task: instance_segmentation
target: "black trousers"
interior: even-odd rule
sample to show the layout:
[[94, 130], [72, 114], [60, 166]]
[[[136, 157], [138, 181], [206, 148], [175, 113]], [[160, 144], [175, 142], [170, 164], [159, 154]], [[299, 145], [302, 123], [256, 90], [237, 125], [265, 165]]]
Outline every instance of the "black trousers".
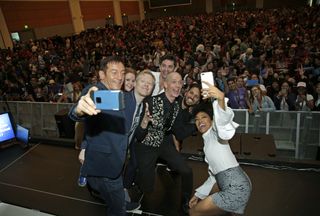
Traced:
[[136, 177], [137, 165], [137, 161], [136, 156], [135, 147], [138, 143], [136, 142], [132, 142], [129, 147], [130, 151], [130, 157], [128, 162], [125, 168], [124, 177], [124, 188], [128, 189], [132, 187], [133, 183], [135, 183]]
[[172, 142], [172, 135], [168, 135], [170, 136], [165, 136], [163, 143], [158, 147], [147, 146], [140, 143], [136, 143], [135, 148], [137, 163], [138, 167], [137, 178], [138, 184], [140, 188], [144, 193], [148, 193], [152, 192], [154, 188], [155, 176], [155, 169], [156, 163], [159, 158], [165, 160], [168, 164], [168, 166], [176, 172], [181, 175], [181, 186], [182, 196], [185, 197], [190, 198], [192, 193], [193, 185], [193, 175], [192, 170], [187, 164], [187, 163], [180, 153], [176, 150]]

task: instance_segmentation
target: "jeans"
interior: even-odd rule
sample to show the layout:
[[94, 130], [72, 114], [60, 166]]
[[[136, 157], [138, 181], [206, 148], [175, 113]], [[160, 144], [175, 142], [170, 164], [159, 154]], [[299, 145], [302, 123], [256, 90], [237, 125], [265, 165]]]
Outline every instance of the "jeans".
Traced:
[[116, 179], [112, 179], [101, 177], [87, 177], [87, 181], [92, 188], [100, 193], [101, 198], [105, 201], [107, 208], [107, 215], [110, 216], [124, 216], [126, 215], [125, 194], [124, 195], [123, 181], [122, 176], [120, 176]]

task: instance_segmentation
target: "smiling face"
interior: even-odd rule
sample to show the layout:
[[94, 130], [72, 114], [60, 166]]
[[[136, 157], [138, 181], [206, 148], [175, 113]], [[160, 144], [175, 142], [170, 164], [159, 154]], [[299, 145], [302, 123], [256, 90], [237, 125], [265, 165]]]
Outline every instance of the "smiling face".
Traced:
[[109, 62], [107, 65], [106, 71], [104, 72], [105, 76], [103, 80], [101, 80], [106, 87], [110, 90], [120, 90], [124, 81], [125, 69], [123, 63], [119, 62]]
[[180, 74], [176, 72], [169, 73], [164, 83], [165, 93], [168, 99], [172, 102], [176, 99], [175, 98], [179, 96], [180, 94], [181, 89], [183, 85], [183, 83], [182, 78]]
[[190, 107], [195, 105], [199, 103], [200, 101], [201, 94], [200, 89], [196, 87], [192, 87], [190, 90], [185, 93], [184, 100], [186, 106]]
[[145, 97], [151, 95], [152, 91], [154, 87], [155, 81], [153, 76], [152, 75], [152, 74], [145, 73], [138, 76], [136, 80], [135, 92], [137, 92], [140, 96]]
[[201, 134], [203, 134], [208, 131], [211, 127], [212, 125], [212, 121], [210, 117], [207, 113], [203, 112], [198, 112], [195, 117], [195, 123], [198, 130]]
[[131, 91], [134, 87], [136, 78], [135, 74], [131, 73], [126, 73], [125, 76], [124, 86], [124, 90], [128, 92]]
[[254, 97], [259, 97], [261, 95], [261, 91], [259, 87], [255, 86], [253, 88], [252, 86], [251, 92]]
[[174, 61], [167, 59], [163, 61], [162, 61], [160, 66], [160, 70], [162, 78], [165, 79], [169, 73], [173, 72], [175, 67], [174, 62]]

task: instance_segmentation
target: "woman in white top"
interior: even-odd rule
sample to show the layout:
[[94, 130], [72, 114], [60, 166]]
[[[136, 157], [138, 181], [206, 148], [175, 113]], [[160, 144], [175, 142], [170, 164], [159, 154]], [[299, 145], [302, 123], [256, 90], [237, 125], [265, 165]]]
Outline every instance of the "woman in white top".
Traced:
[[[235, 133], [238, 124], [232, 121], [234, 116], [232, 109], [226, 106], [227, 100], [219, 89], [209, 84], [210, 88], [202, 90], [202, 94], [205, 98], [215, 98], [215, 102], [200, 106], [195, 110], [196, 118], [196, 125], [204, 140], [204, 145], [205, 161], [208, 163], [209, 175], [208, 179], [198, 188], [189, 203], [190, 210], [189, 212], [191, 216], [202, 215], [218, 215], [230, 212], [230, 213], [243, 214], [251, 193], [251, 183], [249, 178], [246, 174], [240, 167], [236, 159], [231, 150], [227, 140], [231, 139]], [[210, 195], [211, 190], [215, 186], [220, 190]]]

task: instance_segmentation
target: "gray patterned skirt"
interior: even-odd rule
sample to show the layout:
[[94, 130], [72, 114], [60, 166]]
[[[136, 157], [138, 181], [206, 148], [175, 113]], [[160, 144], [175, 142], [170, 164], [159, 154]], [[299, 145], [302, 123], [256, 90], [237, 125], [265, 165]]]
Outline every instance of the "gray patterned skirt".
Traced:
[[230, 168], [215, 175], [220, 191], [211, 195], [214, 203], [220, 208], [228, 212], [231, 212], [239, 214], [243, 214], [251, 193], [252, 187], [250, 179], [240, 166]]

